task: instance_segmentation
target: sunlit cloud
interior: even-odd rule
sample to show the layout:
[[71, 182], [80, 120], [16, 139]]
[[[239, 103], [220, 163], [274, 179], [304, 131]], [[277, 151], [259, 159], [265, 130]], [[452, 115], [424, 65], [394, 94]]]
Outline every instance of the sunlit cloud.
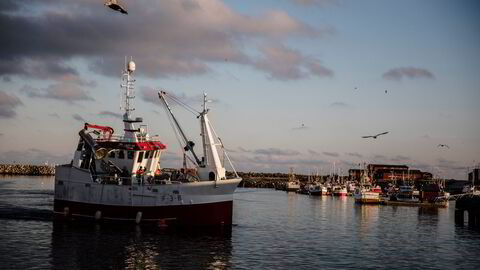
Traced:
[[[263, 43], [272, 40], [282, 41], [291, 37], [316, 38], [334, 34], [334, 28], [327, 25], [311, 26], [293, 17], [283, 10], [270, 9], [254, 16], [241, 13], [219, 0], [165, 1], [136, 1], [134, 5], [129, 5], [129, 13], [134, 14], [127, 19], [99, 6], [97, 1], [85, 1], [67, 0], [60, 3], [47, 0], [40, 0], [35, 3], [5, 0], [0, 7], [0, 19], [2, 39], [16, 41], [0, 43], [0, 76], [19, 76], [48, 79], [63, 78], [73, 78], [79, 74], [76, 66], [70, 64], [72, 60], [81, 59], [95, 72], [110, 76], [118, 76], [118, 71], [111, 68], [121, 66], [124, 60], [118, 55], [134, 55], [143, 74], [151, 77], [188, 76], [204, 74], [211, 71], [211, 64], [228, 62], [242, 65], [258, 67], [257, 62], [246, 50], [245, 44], [253, 40]], [[308, 73], [317, 76], [331, 76], [330, 70], [322, 66], [318, 60], [312, 59], [308, 61], [304, 59], [303, 69]], [[284, 74], [265, 63], [262, 68], [274, 78], [291, 79], [297, 76], [293, 70]], [[35, 14], [26, 11], [35, 5]], [[267, 62], [273, 61], [268, 57]]]
[[323, 66], [317, 58], [308, 58], [298, 51], [293, 49], [288, 48], [282, 45], [273, 45], [271, 46], [265, 46], [260, 49], [265, 58], [256, 61], [255, 66], [259, 69], [268, 72], [271, 79], [286, 80], [294, 80], [312, 76], [323, 77], [333, 77], [333, 71]]

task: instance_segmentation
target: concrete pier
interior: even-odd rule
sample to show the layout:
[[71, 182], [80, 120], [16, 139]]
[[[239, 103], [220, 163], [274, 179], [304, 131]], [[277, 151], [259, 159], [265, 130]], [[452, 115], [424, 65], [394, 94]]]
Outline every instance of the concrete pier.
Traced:
[[464, 219], [464, 214], [466, 210], [468, 217], [467, 221], [469, 227], [480, 228], [480, 192], [475, 194], [467, 194], [461, 197], [456, 200], [455, 213], [455, 223], [459, 225], [464, 225], [465, 220]]

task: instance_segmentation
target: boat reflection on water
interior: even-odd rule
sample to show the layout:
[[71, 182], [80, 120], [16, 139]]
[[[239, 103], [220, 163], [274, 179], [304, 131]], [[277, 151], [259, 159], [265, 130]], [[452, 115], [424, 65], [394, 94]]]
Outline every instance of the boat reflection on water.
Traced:
[[371, 204], [363, 205], [355, 204], [354, 209], [355, 213], [358, 232], [361, 237], [368, 237], [370, 232], [376, 227], [379, 219], [379, 211], [380, 213], [379, 205], [369, 205]]
[[446, 209], [440, 209], [437, 207], [419, 207], [418, 210], [418, 225], [421, 226], [427, 226], [425, 225], [437, 227], [439, 220], [439, 211], [446, 211]]
[[152, 226], [134, 226], [107, 224], [90, 224], [74, 222], [61, 222], [55, 221], [53, 224], [51, 258], [52, 269], [166, 269], [174, 268], [189, 269], [231, 269], [232, 244], [231, 239], [231, 228], [201, 229], [164, 229]]

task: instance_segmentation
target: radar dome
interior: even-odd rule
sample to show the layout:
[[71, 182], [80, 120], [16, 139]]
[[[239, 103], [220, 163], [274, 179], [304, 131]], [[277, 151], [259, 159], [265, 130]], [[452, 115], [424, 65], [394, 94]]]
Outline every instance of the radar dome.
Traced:
[[133, 72], [135, 71], [136, 66], [134, 61], [129, 61], [128, 64], [128, 72], [132, 73]]

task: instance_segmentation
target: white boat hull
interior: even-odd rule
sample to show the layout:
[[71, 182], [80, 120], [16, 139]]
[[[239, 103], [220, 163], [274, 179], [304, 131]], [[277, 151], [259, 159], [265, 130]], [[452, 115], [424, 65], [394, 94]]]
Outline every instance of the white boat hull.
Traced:
[[355, 195], [355, 201], [356, 203], [367, 204], [373, 204], [380, 203], [380, 198], [379, 193], [370, 191], [363, 191], [359, 192], [355, 192], [354, 197]]
[[225, 180], [165, 184], [139, 185], [135, 183], [130, 185], [104, 184], [93, 181], [89, 171], [65, 165], [56, 167], [54, 210], [56, 214], [101, 219], [134, 220], [138, 222], [149, 220], [170, 220], [183, 225], [197, 225], [232, 224], [232, 217], [233, 193], [241, 180], [240, 178]]

